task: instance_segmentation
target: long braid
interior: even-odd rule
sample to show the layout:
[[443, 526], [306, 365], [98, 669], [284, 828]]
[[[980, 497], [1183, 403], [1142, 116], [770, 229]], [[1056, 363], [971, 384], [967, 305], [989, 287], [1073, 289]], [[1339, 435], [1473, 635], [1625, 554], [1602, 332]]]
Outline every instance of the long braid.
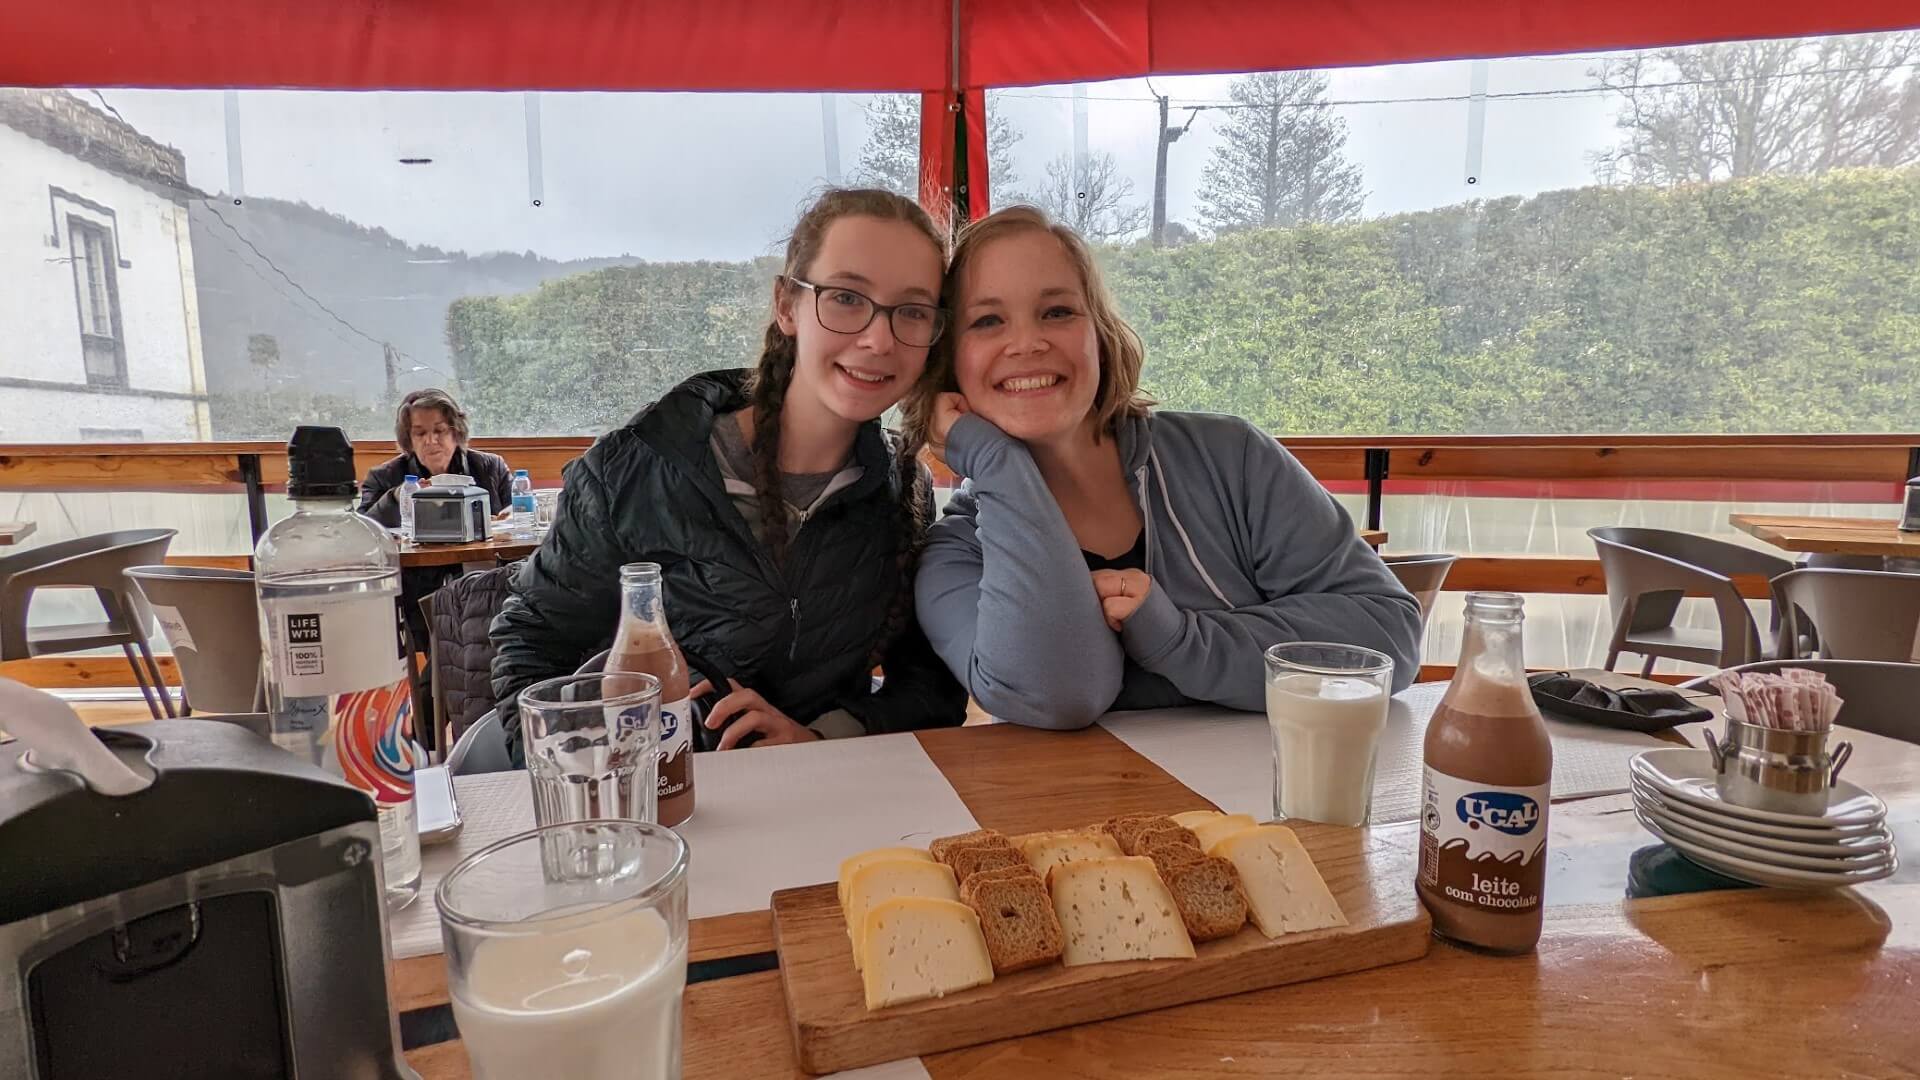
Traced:
[[894, 592], [869, 659], [869, 667], [880, 664], [886, 651], [904, 630], [914, 614], [914, 579], [917, 561], [924, 544], [932, 513], [932, 485], [918, 460], [925, 439], [904, 431], [898, 439], [892, 469], [897, 493], [895, 575]]
[[763, 350], [750, 384], [748, 406], [752, 411], [754, 430], [752, 449], [756, 470], [755, 485], [759, 493], [764, 541], [776, 566], [783, 564], [789, 539], [787, 515], [779, 465], [781, 413], [794, 370], [796, 357], [796, 340], [782, 331], [776, 323], [770, 323], [765, 334]]

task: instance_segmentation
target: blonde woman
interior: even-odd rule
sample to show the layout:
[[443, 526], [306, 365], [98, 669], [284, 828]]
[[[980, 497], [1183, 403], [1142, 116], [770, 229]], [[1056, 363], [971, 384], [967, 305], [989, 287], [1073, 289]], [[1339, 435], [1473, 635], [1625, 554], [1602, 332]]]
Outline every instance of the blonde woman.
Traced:
[[1281, 641], [1335, 641], [1375, 648], [1394, 658], [1396, 690], [1409, 684], [1418, 670], [1419, 610], [1330, 495], [1271, 436], [1235, 416], [1155, 410], [1138, 389], [1144, 354], [1139, 339], [1119, 316], [1084, 240], [1031, 207], [1013, 207], [970, 224], [961, 234], [946, 284], [953, 326], [934, 353], [928, 380], [905, 402], [907, 438], [924, 437], [967, 482], [930, 533], [916, 582], [918, 616], [934, 648], [983, 708], [1001, 719], [1046, 728], [1085, 727], [1106, 711], [1206, 702], [1249, 710], [1264, 708], [1263, 649]]

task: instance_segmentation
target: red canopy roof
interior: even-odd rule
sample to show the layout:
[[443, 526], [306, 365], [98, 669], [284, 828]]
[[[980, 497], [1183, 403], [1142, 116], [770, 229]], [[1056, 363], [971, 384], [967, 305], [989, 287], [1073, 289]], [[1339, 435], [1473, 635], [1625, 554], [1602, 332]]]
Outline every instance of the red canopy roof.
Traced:
[[1514, 55], [1920, 27], [1920, 3], [1911, 0], [1348, 0], [522, 0], [0, 0], [0, 85], [495, 89], [938, 91], [949, 87], [956, 47], [949, 20], [960, 11], [959, 80], [969, 87], [1085, 81], [1144, 75], [1340, 66], [1476, 56]]

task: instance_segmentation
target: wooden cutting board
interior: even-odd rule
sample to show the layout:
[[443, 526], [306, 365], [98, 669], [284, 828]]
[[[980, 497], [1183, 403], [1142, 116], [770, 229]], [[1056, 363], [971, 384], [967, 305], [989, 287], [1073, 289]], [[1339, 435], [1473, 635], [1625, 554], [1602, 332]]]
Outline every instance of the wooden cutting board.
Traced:
[[833, 883], [780, 891], [772, 895], [773, 926], [787, 1008], [800, 1067], [816, 1074], [847, 1069], [1416, 959], [1427, 954], [1432, 921], [1415, 896], [1418, 823], [1359, 830], [1303, 823], [1295, 829], [1349, 921], [1349, 925], [1269, 940], [1250, 924], [1235, 937], [1197, 945], [1197, 959], [1145, 961], [1065, 967], [1059, 964], [996, 978], [992, 984], [945, 997], [868, 1012]]

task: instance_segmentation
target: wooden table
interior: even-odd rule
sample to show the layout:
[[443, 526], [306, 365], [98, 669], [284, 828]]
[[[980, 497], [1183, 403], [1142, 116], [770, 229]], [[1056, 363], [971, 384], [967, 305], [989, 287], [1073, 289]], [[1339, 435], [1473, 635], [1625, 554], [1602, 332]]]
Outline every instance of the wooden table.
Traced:
[[7, 546], [16, 544], [36, 532], [36, 524], [32, 522], [0, 522], [0, 546]]
[[1360, 528], [1359, 533], [1365, 543], [1377, 550], [1388, 541], [1389, 535], [1385, 530]]
[[[1857, 749], [1847, 775], [1887, 799], [1901, 844], [1914, 853], [1898, 876], [1862, 888], [1812, 893], [1752, 888], [1629, 901], [1622, 898], [1629, 854], [1656, 841], [1635, 823], [1626, 794], [1553, 805], [1547, 927], [1535, 955], [1496, 959], [1439, 942], [1421, 961], [951, 1051], [922, 1059], [934, 1080], [1309, 1075], [1321, 1077], [1642, 1076], [1728, 1077], [1913, 1076], [1920, 1061], [1920, 747], [1850, 731]], [[1001, 725], [920, 733], [920, 743], [982, 825], [1011, 833], [1072, 826], [1123, 812], [1199, 809], [1208, 803], [1101, 728], [1063, 734]], [[797, 1078], [778, 970], [764, 970], [690, 985], [685, 997], [684, 1068], [687, 1078]], [[769, 915], [759, 912], [695, 921], [690, 932], [693, 962], [765, 953], [773, 948]], [[398, 1008], [445, 1003], [444, 958], [430, 955], [395, 965]], [[425, 1080], [454, 1080], [470, 1075], [458, 1041], [420, 1047], [406, 1055]], [[1385, 826], [1415, 837], [1416, 823]]]
[[504, 536], [497, 536], [489, 540], [467, 543], [417, 543], [398, 539], [401, 566], [406, 567], [422, 567], [456, 565], [470, 563], [508, 562], [527, 556], [538, 548], [539, 540], [510, 539]]
[[1784, 550], [1811, 553], [1920, 558], [1920, 533], [1898, 531], [1896, 521], [1888, 519], [1732, 514], [1729, 523], [1746, 533]]

